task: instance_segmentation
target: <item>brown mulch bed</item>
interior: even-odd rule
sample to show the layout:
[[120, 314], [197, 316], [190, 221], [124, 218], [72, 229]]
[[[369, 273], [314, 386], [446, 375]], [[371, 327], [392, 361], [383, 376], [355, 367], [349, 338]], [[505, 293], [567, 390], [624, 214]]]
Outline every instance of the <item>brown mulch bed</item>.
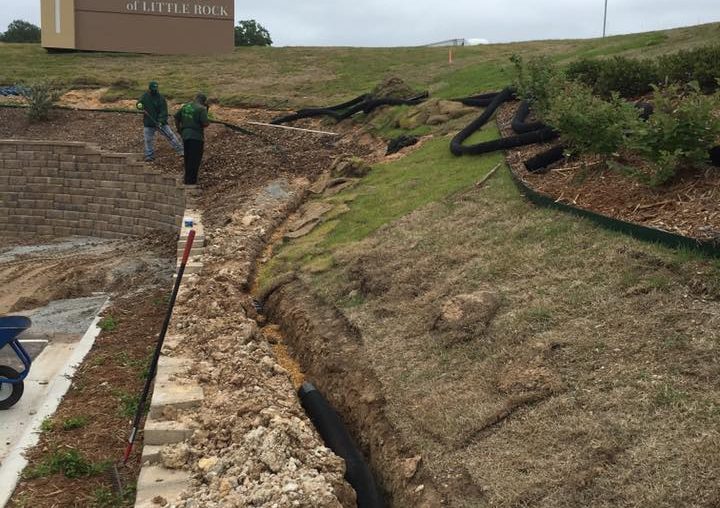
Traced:
[[[628, 176], [602, 166], [600, 162], [588, 156], [581, 157], [552, 165], [550, 172], [543, 174], [534, 174], [527, 171], [522, 163], [528, 159], [552, 147], [557, 143], [546, 143], [519, 148], [507, 153], [507, 160], [515, 174], [533, 189], [548, 195], [560, 202], [596, 212], [626, 221], [640, 224], [701, 240], [720, 240], [720, 169], [710, 167], [705, 170], [681, 174], [669, 184], [652, 188]], [[497, 112], [498, 124], [503, 136], [513, 136], [510, 124], [518, 103], [507, 103]]]
[[[71, 387], [49, 424], [52, 428], [41, 435], [39, 443], [28, 455], [29, 465], [23, 474], [27, 475], [57, 452], [76, 450], [84, 459], [98, 466], [108, 463], [118, 463], [122, 458], [131, 424], [128, 407], [141, 391], [144, 381], [143, 375], [164, 317], [167, 291], [156, 289], [116, 301], [103, 315], [113, 317], [118, 324], [113, 331], [103, 331], [75, 376]], [[139, 473], [142, 443], [140, 438], [127, 467], [119, 467], [123, 485], [128, 489], [124, 498], [115, 494], [112, 478], [109, 473], [102, 472], [86, 477], [71, 479], [60, 473], [20, 481], [7, 508], [31, 507], [36, 508], [106, 506], [131, 506], [134, 502], [134, 484]], [[77, 429], [63, 430], [63, 424], [73, 418], [85, 419], [86, 423]]]

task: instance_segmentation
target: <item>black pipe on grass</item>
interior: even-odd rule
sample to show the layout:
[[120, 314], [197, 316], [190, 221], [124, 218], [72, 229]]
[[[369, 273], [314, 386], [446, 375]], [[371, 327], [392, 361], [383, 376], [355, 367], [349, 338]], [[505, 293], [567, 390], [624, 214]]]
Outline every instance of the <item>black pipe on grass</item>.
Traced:
[[480, 94], [462, 98], [453, 99], [453, 101], [462, 103], [464, 105], [474, 107], [487, 107], [492, 101], [500, 92], [489, 92], [491, 93]]
[[368, 465], [347, 431], [341, 419], [322, 394], [311, 383], [304, 383], [298, 392], [303, 407], [314, 424], [325, 443], [333, 452], [345, 460], [346, 466], [345, 478], [356, 492], [358, 508], [384, 508], [384, 502]]
[[425, 92], [417, 96], [407, 99], [383, 98], [374, 99], [368, 94], [363, 95], [345, 103], [334, 106], [318, 108], [308, 108], [302, 109], [292, 114], [283, 116], [273, 119], [271, 123], [276, 125], [295, 121], [301, 119], [322, 116], [328, 116], [339, 122], [351, 117], [360, 112], [367, 114], [382, 106], [417, 105], [421, 103], [429, 97], [429, 93]]

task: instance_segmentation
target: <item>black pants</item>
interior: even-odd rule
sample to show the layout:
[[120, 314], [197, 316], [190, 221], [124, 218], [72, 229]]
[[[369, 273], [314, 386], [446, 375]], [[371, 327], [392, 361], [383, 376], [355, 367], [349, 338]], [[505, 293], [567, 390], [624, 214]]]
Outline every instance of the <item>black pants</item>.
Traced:
[[197, 183], [199, 170], [203, 156], [204, 148], [204, 142], [202, 141], [190, 139], [184, 141], [184, 152], [185, 174], [184, 183], [187, 185], [196, 185]]

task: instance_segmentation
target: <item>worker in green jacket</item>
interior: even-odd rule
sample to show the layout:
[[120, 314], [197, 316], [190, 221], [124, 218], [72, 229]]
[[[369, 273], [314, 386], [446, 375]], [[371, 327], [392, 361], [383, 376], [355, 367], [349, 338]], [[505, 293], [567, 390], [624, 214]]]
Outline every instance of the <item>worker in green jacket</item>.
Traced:
[[159, 94], [159, 85], [155, 80], [149, 83], [148, 91], [137, 101], [137, 108], [144, 112], [144, 132], [145, 154], [145, 161], [150, 162], [154, 161], [154, 145], [155, 133], [160, 132], [168, 141], [172, 147], [179, 155], [183, 155], [183, 148], [176, 135], [168, 124], [168, 113], [167, 102], [163, 95]]
[[184, 181], [186, 185], [196, 185], [199, 171], [204, 151], [204, 131], [209, 125], [207, 97], [203, 94], [198, 94], [193, 102], [189, 102], [181, 107], [174, 116], [176, 127], [183, 140], [184, 148], [185, 176]]

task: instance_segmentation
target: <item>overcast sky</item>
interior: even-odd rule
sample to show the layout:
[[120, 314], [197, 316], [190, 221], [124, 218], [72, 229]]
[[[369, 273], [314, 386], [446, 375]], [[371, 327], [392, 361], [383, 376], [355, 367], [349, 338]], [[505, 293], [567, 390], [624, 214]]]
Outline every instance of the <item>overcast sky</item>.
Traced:
[[[276, 45], [331, 45], [386, 46], [418, 45], [453, 38], [482, 38], [495, 42], [557, 38], [582, 38], [602, 35], [603, 0], [438, 0], [236, 0], [236, 19], [255, 19], [268, 28]], [[621, 34], [720, 21], [720, 0], [609, 0], [608, 34]], [[39, 24], [39, 0], [0, 0], [0, 30], [12, 20], [20, 18]]]

